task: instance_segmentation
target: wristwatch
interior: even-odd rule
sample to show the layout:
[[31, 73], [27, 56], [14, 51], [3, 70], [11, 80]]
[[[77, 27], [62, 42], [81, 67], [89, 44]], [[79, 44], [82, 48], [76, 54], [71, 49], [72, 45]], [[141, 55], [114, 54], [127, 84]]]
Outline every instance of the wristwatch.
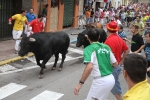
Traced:
[[84, 84], [84, 82], [80, 80], [79, 83]]

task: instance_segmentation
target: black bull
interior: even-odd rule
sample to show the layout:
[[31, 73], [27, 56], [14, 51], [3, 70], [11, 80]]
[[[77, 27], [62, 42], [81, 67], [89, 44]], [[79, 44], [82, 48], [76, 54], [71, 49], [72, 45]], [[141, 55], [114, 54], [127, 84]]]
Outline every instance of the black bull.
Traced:
[[[44, 67], [45, 69], [45, 65], [54, 53], [55, 56], [55, 60], [54, 64], [52, 68], [53, 70], [56, 69], [56, 65], [59, 57], [59, 53], [63, 54], [62, 55], [62, 60], [60, 65], [58, 69], [60, 72], [63, 67], [63, 65], [67, 52], [68, 52], [68, 48], [70, 43], [70, 39], [67, 33], [63, 32], [54, 32], [50, 33], [50, 32], [48, 33], [38, 33], [34, 34], [29, 37], [22, 38], [20, 46], [21, 48], [19, 52], [19, 55], [22, 56], [26, 55], [29, 51], [30, 52], [34, 53], [36, 59], [37, 65], [39, 65], [41, 68], [41, 70], [39, 74], [40, 78], [41, 78], [44, 72], [43, 71]], [[41, 62], [40, 64], [40, 60], [43, 60], [42, 64]]]
[[[86, 36], [85, 35], [87, 34], [88, 30], [89, 29], [85, 30], [81, 33], [78, 34], [77, 39], [76, 47], [81, 47], [83, 44], [84, 48], [90, 44], [90, 42], [88, 41]], [[102, 43], [104, 43], [107, 37], [107, 35], [104, 29], [102, 28], [97, 28], [99, 32], [100, 36], [99, 42]]]

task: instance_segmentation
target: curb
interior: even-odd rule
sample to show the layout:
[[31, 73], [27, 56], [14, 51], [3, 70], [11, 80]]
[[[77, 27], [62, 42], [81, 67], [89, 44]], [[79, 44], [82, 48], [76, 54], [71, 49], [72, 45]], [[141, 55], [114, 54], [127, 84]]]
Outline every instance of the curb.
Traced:
[[[28, 55], [23, 57], [19, 56], [14, 58], [8, 59], [0, 62], [0, 67], [3, 65], [13, 62], [24, 59], [24, 58], [34, 56], [34, 54], [33, 53], [29, 53]], [[72, 43], [73, 43], [77, 41], [77, 39], [74, 39], [69, 42]]]
[[16, 61], [23, 59], [27, 57], [30, 57], [35, 55], [33, 53], [29, 53], [27, 56], [23, 56], [23, 57], [20, 56], [6, 60], [0, 62], [0, 67], [3, 65]]

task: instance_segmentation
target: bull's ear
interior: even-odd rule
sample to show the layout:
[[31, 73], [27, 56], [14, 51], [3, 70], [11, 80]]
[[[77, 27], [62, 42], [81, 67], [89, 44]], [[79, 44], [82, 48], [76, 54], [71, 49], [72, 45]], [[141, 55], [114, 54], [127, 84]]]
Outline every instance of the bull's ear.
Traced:
[[33, 38], [29, 38], [30, 43], [31, 42], [35, 42], [36, 40]]

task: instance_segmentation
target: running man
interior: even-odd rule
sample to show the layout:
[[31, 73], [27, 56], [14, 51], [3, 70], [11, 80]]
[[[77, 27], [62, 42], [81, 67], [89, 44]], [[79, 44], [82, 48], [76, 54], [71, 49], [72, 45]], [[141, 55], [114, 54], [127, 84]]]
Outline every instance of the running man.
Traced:
[[23, 27], [25, 23], [28, 24], [28, 21], [26, 17], [26, 11], [25, 10], [21, 10], [21, 13], [20, 14], [16, 14], [14, 15], [10, 18], [9, 19], [9, 23], [7, 24], [12, 24], [11, 21], [14, 20], [15, 20], [15, 22], [13, 27], [12, 36], [13, 34], [13, 39], [16, 41], [15, 46], [15, 54], [18, 54], [19, 48], [19, 47], [21, 40], [20, 39], [23, 31]]
[[85, 48], [84, 51], [84, 62], [86, 65], [86, 66], [83, 73], [78, 85], [74, 88], [74, 94], [77, 95], [78, 95], [79, 91], [86, 80], [90, 74], [91, 73], [92, 78], [93, 76], [93, 81], [87, 97], [86, 100], [106, 100], [107, 97], [109, 93], [113, 87], [115, 83], [115, 80], [112, 74], [113, 70], [113, 67], [111, 66], [118, 66], [116, 59], [111, 51], [111, 49], [106, 45], [102, 43], [99, 43], [98, 40], [100, 36], [99, 35], [99, 31], [95, 28], [91, 28], [93, 29], [89, 29], [87, 33], [87, 39], [89, 40], [90, 44], [90, 45]]

